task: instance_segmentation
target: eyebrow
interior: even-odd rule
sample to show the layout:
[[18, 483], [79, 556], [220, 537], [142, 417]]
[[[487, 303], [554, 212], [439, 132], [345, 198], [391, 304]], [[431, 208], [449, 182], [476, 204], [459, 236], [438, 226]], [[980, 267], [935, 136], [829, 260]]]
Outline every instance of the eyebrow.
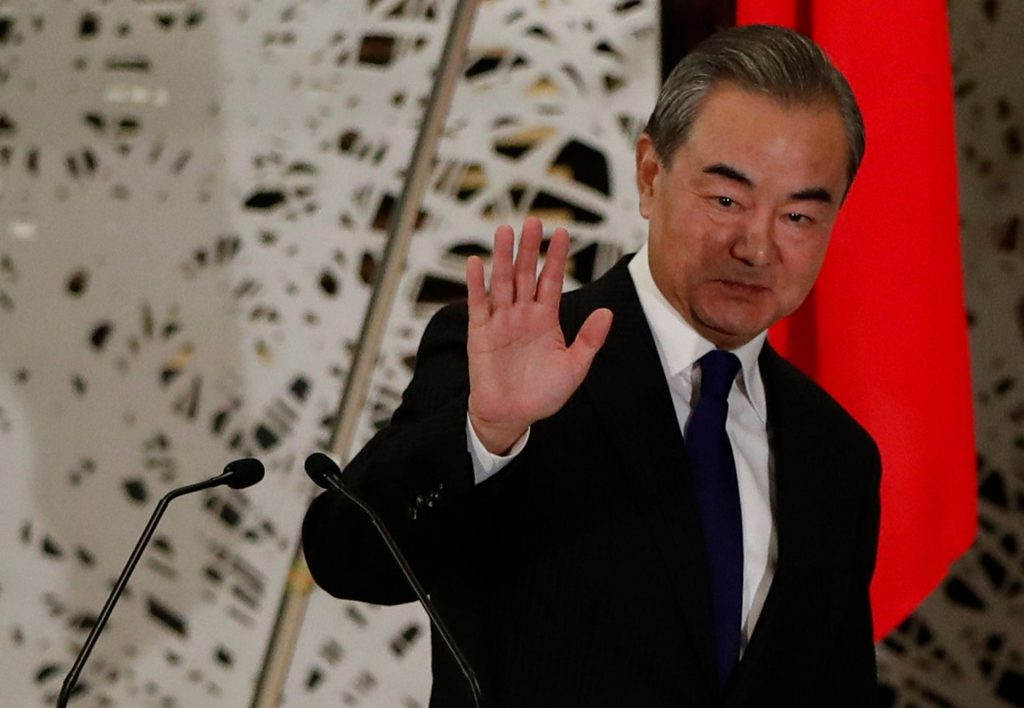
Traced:
[[[741, 171], [729, 165], [722, 163], [715, 163], [704, 168], [703, 173], [720, 176], [749, 188], [754, 188], [754, 181]], [[800, 190], [789, 195], [789, 199], [793, 201], [813, 201], [832, 204], [834, 199], [831, 193], [824, 187], [812, 187]]]
[[790, 195], [790, 199], [796, 201], [815, 201], [828, 204], [832, 204], [834, 200], [830, 192], [826, 189], [822, 187], [816, 187], [801, 190]]
[[702, 169], [705, 174], [717, 175], [751, 188], [754, 186], [752, 179], [739, 170], [724, 163], [716, 163]]

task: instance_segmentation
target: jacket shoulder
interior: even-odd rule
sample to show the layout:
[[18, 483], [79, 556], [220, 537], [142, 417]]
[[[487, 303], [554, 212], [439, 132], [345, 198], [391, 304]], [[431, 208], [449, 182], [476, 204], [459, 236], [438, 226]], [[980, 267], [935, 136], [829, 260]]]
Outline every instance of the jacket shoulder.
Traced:
[[808, 433], [815, 429], [829, 432], [831, 437], [838, 435], [842, 437], [848, 446], [852, 445], [879, 461], [880, 456], [876, 442], [864, 426], [829, 393], [810, 377], [775, 351], [767, 342], [759, 360], [769, 402], [769, 420], [773, 415], [773, 411], [779, 412], [784, 424], [793, 425], [798, 423], [809, 428]]

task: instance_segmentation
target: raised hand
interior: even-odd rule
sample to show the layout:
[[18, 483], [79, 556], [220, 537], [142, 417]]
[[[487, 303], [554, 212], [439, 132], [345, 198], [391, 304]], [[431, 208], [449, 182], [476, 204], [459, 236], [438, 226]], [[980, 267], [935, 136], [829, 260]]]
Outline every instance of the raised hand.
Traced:
[[567, 346], [559, 321], [558, 311], [569, 246], [569, 234], [562, 228], [554, 232], [540, 276], [536, 274], [542, 236], [542, 223], [531, 216], [524, 224], [518, 252], [513, 263], [514, 233], [510, 226], [502, 226], [495, 231], [490, 293], [485, 287], [483, 262], [476, 256], [467, 259], [468, 309], [469, 419], [477, 435], [491, 453], [501, 454], [509, 449], [533, 423], [558, 411], [581, 384], [598, 349], [603, 345], [612, 323], [612, 311], [603, 308], [590, 313], [571, 346]]

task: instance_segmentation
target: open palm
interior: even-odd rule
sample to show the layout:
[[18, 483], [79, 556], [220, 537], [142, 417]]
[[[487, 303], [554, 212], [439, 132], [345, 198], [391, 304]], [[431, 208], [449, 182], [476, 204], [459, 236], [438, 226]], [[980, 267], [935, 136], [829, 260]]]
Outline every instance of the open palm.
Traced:
[[554, 414], [562, 407], [584, 379], [596, 352], [603, 345], [613, 318], [608, 309], [598, 309], [587, 318], [571, 346], [567, 346], [559, 321], [558, 310], [570, 239], [564, 228], [555, 230], [539, 277], [537, 271], [543, 228], [539, 219], [529, 217], [524, 224], [518, 252], [513, 262], [514, 231], [505, 225], [495, 232], [490, 292], [485, 287], [482, 260], [472, 256], [467, 263], [469, 322], [467, 343], [470, 385], [469, 414], [475, 433], [489, 450], [499, 454], [510, 448], [534, 422]]

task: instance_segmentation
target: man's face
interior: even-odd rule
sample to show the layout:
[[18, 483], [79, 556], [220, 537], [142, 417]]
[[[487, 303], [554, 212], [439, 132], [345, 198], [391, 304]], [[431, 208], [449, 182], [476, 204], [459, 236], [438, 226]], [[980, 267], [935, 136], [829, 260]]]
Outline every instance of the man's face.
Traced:
[[797, 308], [809, 292], [822, 265], [831, 232], [846, 186], [847, 141], [840, 115], [832, 102], [785, 106], [776, 99], [725, 83], [710, 91], [686, 141], [676, 150], [667, 169], [646, 134], [637, 143], [637, 172], [641, 213], [649, 222], [649, 256], [653, 278], [664, 296], [699, 333], [721, 348], [736, 348]]

